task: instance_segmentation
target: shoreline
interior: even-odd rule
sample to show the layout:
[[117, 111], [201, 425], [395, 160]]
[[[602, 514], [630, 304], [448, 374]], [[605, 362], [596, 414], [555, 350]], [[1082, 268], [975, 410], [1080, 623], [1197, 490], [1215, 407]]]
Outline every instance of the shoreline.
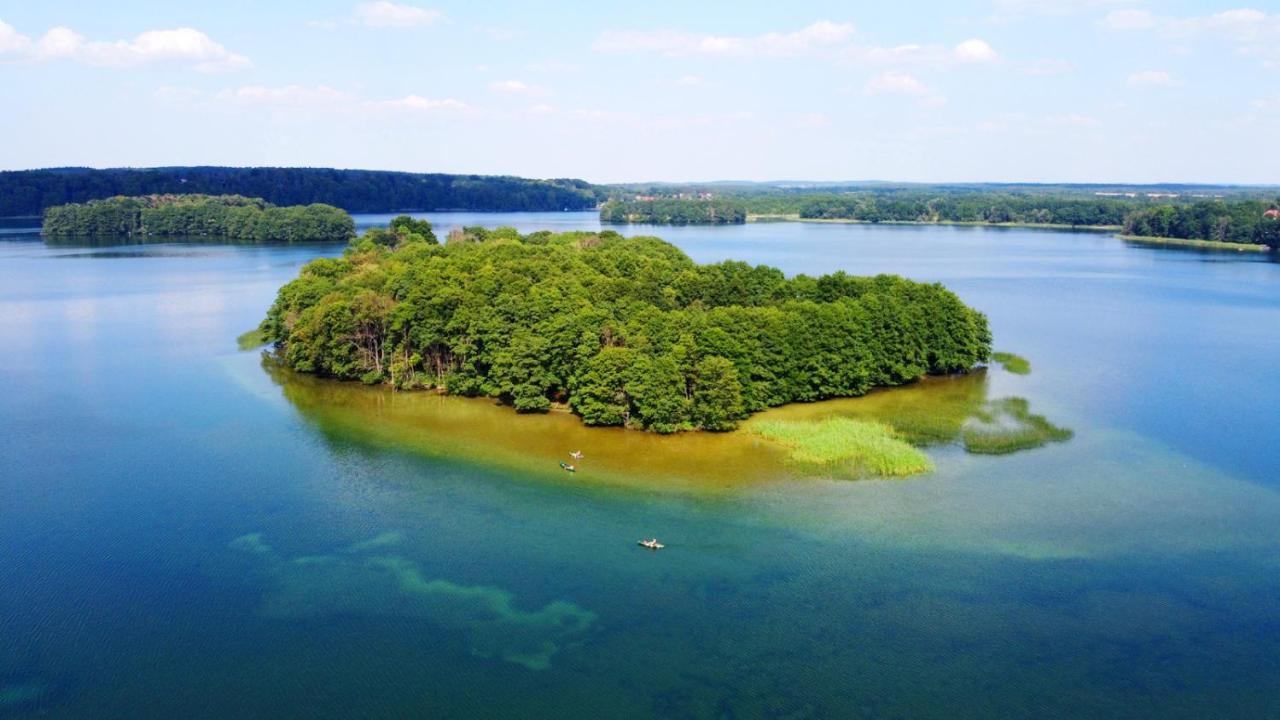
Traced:
[[1267, 245], [1244, 243], [1232, 243], [1194, 239], [1172, 238], [1148, 236], [1137, 236], [1117, 234], [1117, 238], [1126, 242], [1158, 246], [1172, 246], [1234, 251], [1235, 252], [1251, 252], [1266, 253], [1272, 251]]
[[844, 218], [803, 218], [796, 214], [748, 214], [747, 223], [791, 222], [841, 224], [887, 225], [954, 226], [1043, 229], [1074, 230], [1094, 232], [1114, 232], [1123, 228], [1119, 225], [1075, 225], [1060, 223], [1041, 223], [1007, 222], [995, 223], [980, 221], [914, 221], [908, 220], [874, 221]]

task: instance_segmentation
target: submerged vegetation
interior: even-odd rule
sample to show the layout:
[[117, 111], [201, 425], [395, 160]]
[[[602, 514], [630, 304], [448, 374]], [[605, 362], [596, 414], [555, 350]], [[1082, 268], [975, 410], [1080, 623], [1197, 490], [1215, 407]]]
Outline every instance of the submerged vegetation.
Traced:
[[837, 417], [814, 421], [764, 420], [749, 425], [749, 431], [789, 448], [791, 459], [807, 469], [830, 472], [836, 475], [858, 477], [870, 475], [888, 477], [902, 477], [932, 471], [934, 465], [923, 452], [904, 441], [892, 427], [880, 422]]
[[985, 317], [940, 285], [917, 283], [893, 276], [854, 277], [843, 274], [787, 278], [777, 269], [737, 262], [697, 265], [674, 246], [652, 237], [626, 238], [612, 232], [521, 235], [511, 228], [454, 232], [443, 246], [424, 236], [430, 226], [404, 227], [364, 235], [340, 258], [314, 260], [280, 291], [261, 328], [293, 370], [402, 388], [437, 388], [453, 394], [495, 397], [523, 412], [544, 412], [556, 404], [568, 405], [588, 425], [621, 425], [666, 433], [689, 429], [728, 430], [750, 413], [789, 402], [860, 395], [875, 387], [909, 383], [925, 375], [965, 372], [989, 357], [990, 335]]
[[319, 204], [279, 208], [260, 199], [231, 195], [216, 196], [187, 194], [113, 198], [47, 208], [44, 216], [43, 234], [56, 237], [206, 237], [249, 242], [347, 241], [354, 236], [354, 223], [347, 213], [335, 207]]
[[967, 451], [980, 454], [1005, 454], [1043, 446], [1050, 442], [1063, 442], [1073, 437], [1073, 431], [1055, 426], [1044, 417], [1030, 412], [1028, 400], [1021, 398], [1013, 397], [989, 402], [965, 422], [962, 432], [963, 443]]
[[1004, 352], [993, 352], [991, 356], [992, 360], [1000, 364], [1005, 371], [1020, 375], [1028, 375], [1031, 371], [1031, 367], [1030, 363], [1026, 358], [1012, 353]]

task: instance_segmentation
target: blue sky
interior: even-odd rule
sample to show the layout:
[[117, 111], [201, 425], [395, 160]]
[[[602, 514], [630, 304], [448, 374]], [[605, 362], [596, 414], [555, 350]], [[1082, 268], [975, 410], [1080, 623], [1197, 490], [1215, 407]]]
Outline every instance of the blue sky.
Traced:
[[594, 181], [770, 179], [948, 181], [1280, 182], [1275, 150], [1280, 128], [1280, 8], [1258, 3], [1100, 0], [981, 0], [946, 2], [679, 2], [587, 3], [317, 2], [0, 2], [1, 168], [200, 164], [325, 166], [583, 178]]

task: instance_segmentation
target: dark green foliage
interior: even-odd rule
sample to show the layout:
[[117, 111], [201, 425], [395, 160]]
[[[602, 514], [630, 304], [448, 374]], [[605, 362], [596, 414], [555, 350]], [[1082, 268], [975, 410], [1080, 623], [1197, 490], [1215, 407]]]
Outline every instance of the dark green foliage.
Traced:
[[354, 225], [350, 216], [338, 208], [319, 204], [291, 207], [276, 207], [260, 199], [237, 196], [175, 195], [122, 197], [52, 207], [45, 211], [43, 233], [50, 236], [113, 237], [125, 236], [148, 237], [207, 237], [249, 242], [346, 241], [354, 236]]
[[704, 200], [660, 199], [635, 201], [610, 200], [600, 207], [600, 218], [603, 223], [616, 224], [708, 225], [742, 224], [746, 222], [746, 209], [739, 200]]
[[688, 429], [728, 430], [751, 412], [782, 403], [861, 394], [874, 386], [907, 383], [925, 374], [961, 373], [987, 358], [991, 339], [985, 318], [940, 285], [916, 283], [892, 276], [865, 278], [844, 275], [786, 278], [778, 270], [731, 262], [699, 266], [672, 245], [652, 237], [625, 238], [613, 232], [518, 235], [513, 229], [466, 229], [452, 234], [444, 246], [418, 241], [382, 244], [389, 231], [371, 231], [353, 243], [343, 258], [315, 260], [281, 290], [261, 327], [293, 369], [408, 388], [439, 387], [453, 393], [497, 397], [521, 411], [543, 411], [565, 402], [589, 425], [627, 425], [665, 433]]
[[73, 168], [0, 172], [0, 216], [38, 216], [47, 207], [123, 195], [180, 194], [240, 195], [258, 197], [277, 205], [329, 204], [351, 212], [388, 212], [402, 210], [467, 210], [490, 211], [583, 210], [594, 208], [603, 195], [587, 182], [572, 179], [534, 180], [505, 176], [458, 175], [308, 168], [172, 167], [145, 169], [104, 169]]
[[843, 195], [820, 195], [793, 198], [792, 206], [802, 219], [844, 219], [875, 223], [882, 222], [936, 222], [1046, 224], [1078, 226], [1120, 226], [1128, 212], [1140, 206], [1140, 202], [1113, 198], [1099, 198], [984, 192], [948, 194], [914, 193], [882, 194], [869, 192]]
[[1279, 205], [1260, 201], [1242, 201], [1236, 202], [1204, 201], [1188, 205], [1163, 205], [1135, 212], [1126, 219], [1124, 229], [1126, 235], [1265, 245], [1273, 249], [1280, 249], [1280, 216], [1273, 212]]

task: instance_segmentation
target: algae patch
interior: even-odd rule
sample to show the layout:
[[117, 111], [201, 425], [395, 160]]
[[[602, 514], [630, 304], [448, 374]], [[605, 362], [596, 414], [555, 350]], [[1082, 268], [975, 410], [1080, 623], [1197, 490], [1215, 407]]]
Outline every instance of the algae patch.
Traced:
[[286, 558], [277, 554], [256, 532], [233, 539], [228, 546], [265, 560], [269, 583], [259, 611], [269, 617], [296, 619], [349, 615], [390, 615], [422, 618], [442, 628], [463, 634], [473, 655], [487, 658], [496, 657], [537, 671], [549, 667], [552, 657], [566, 645], [582, 637], [596, 619], [596, 615], [567, 600], [556, 600], [532, 611], [517, 607], [513, 594], [499, 587], [466, 585], [426, 577], [416, 563], [400, 554], [392, 554], [402, 539], [398, 533], [384, 533], [329, 554]]

